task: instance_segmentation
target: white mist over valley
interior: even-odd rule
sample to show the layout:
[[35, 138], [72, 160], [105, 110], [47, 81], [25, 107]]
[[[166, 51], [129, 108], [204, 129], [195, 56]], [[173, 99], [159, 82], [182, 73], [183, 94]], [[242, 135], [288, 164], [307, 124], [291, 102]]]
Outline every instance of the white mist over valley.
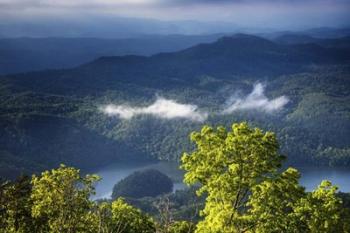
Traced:
[[[100, 107], [101, 111], [108, 116], [117, 117], [121, 119], [129, 120], [140, 115], [149, 115], [158, 118], [171, 120], [172, 119], [181, 118], [196, 122], [202, 122], [206, 120], [210, 114], [209, 112], [202, 110], [196, 105], [189, 103], [180, 103], [176, 100], [172, 99], [167, 99], [163, 97], [158, 97], [151, 105], [140, 107], [136, 106], [132, 106], [126, 103], [121, 105], [109, 104]], [[221, 114], [232, 114], [237, 111], [258, 111], [267, 113], [271, 113], [279, 111], [283, 109], [289, 101], [288, 97], [283, 95], [272, 99], [267, 98], [265, 94], [266, 85], [258, 82], [253, 85], [252, 91], [248, 95], [237, 94], [241, 92], [236, 90], [236, 93], [232, 95], [227, 100], [220, 108], [223, 109]], [[214, 112], [212, 115], [216, 115]]]
[[134, 107], [126, 105], [116, 105], [110, 104], [106, 106], [102, 107], [102, 111], [106, 114], [110, 116], [115, 116], [119, 117], [123, 119], [130, 119], [135, 116], [140, 115], [150, 115], [159, 118], [167, 119], [182, 118], [194, 121], [202, 122], [206, 119], [208, 115], [206, 112], [202, 112], [198, 110], [198, 106], [190, 104], [183, 104], [179, 103], [174, 100], [167, 99], [159, 97], [154, 103], [148, 106], [144, 107]]
[[283, 109], [289, 101], [288, 97], [282, 96], [272, 99], [268, 99], [265, 94], [265, 88], [266, 86], [261, 83], [256, 83], [253, 88], [252, 92], [245, 96], [241, 97], [237, 95], [232, 96], [227, 102], [227, 107], [223, 110], [223, 114], [230, 114], [236, 111], [241, 110], [256, 110], [265, 112], [270, 113]]

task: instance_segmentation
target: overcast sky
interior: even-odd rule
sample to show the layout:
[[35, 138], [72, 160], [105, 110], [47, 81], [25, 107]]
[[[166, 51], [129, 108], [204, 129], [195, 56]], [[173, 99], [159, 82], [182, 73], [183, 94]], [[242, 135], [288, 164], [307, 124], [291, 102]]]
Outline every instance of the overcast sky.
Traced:
[[293, 28], [304, 28], [330, 26], [334, 26], [339, 27], [348, 26], [350, 21], [350, 0], [0, 0], [0, 20], [4, 23], [18, 22], [32, 20], [42, 21], [51, 20], [81, 21], [93, 18], [108, 18], [113, 19], [117, 17], [149, 18], [169, 21], [178, 20], [213, 21], [222, 21], [234, 24], [243, 27], [259, 27], [283, 29]]

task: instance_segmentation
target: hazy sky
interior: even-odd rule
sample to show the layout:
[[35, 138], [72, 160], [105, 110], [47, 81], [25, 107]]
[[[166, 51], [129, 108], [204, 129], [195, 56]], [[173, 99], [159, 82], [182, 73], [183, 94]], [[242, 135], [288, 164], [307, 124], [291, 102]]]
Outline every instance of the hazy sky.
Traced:
[[244, 27], [260, 27], [281, 29], [332, 26], [348, 26], [350, 21], [350, 0], [0, 0], [0, 21], [8, 23], [35, 20], [40, 21], [51, 20], [82, 21], [93, 18], [105, 18], [114, 19], [118, 17], [147, 18], [164, 20], [168, 21], [179, 20], [212, 21], [222, 21]]

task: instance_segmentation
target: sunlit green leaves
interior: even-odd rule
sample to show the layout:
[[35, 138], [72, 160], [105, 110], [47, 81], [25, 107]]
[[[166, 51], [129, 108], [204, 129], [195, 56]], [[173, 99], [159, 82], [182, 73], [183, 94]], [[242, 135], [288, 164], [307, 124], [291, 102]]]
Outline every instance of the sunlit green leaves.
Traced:
[[341, 208], [341, 201], [336, 195], [337, 188], [327, 181], [322, 182], [318, 189], [310, 193], [306, 193], [299, 183], [300, 174], [296, 169], [290, 168], [280, 173], [279, 168], [284, 157], [279, 154], [279, 148], [277, 140], [274, 134], [270, 132], [264, 132], [256, 128], [251, 128], [245, 123], [232, 125], [232, 131], [227, 131], [222, 127], [218, 127], [216, 130], [208, 126], [204, 126], [201, 131], [192, 133], [191, 140], [195, 143], [196, 147], [192, 153], [184, 153], [182, 160], [182, 167], [186, 172], [184, 181], [191, 185], [200, 184], [198, 195], [206, 194], [206, 200], [205, 207], [201, 213], [205, 220], [198, 222], [196, 233], [224, 233], [247, 232], [277, 233], [282, 232], [308, 232], [312, 233], [321, 232], [346, 232], [349, 225], [350, 220], [340, 219], [346, 215]]
[[86, 222], [89, 218], [89, 212], [93, 204], [89, 199], [94, 190], [93, 184], [100, 178], [95, 175], [88, 175], [84, 177], [80, 176], [80, 171], [74, 168], [62, 165], [57, 169], [43, 172], [40, 176], [33, 176], [32, 181], [33, 188], [32, 189], [31, 199], [33, 203], [32, 210], [32, 216], [37, 219], [47, 219], [47, 226], [43, 227], [50, 232], [88, 232], [94, 229]]
[[196, 145], [196, 149], [190, 154], [185, 153], [182, 158], [182, 168], [188, 172], [185, 175], [185, 182], [189, 184], [201, 183], [201, 188], [199, 194], [205, 192], [208, 194], [205, 208], [202, 213], [205, 218], [198, 226], [198, 232], [233, 232], [237, 230], [243, 230], [245, 226], [251, 219], [245, 215], [247, 207], [246, 202], [248, 195], [253, 187], [258, 184], [265, 178], [275, 173], [280, 165], [282, 157], [278, 152], [278, 144], [275, 136], [272, 132], [263, 133], [259, 128], [251, 129], [246, 122], [232, 125], [232, 131], [227, 132], [224, 127], [219, 127], [215, 130], [208, 126], [204, 126], [201, 131], [192, 133], [191, 138]]

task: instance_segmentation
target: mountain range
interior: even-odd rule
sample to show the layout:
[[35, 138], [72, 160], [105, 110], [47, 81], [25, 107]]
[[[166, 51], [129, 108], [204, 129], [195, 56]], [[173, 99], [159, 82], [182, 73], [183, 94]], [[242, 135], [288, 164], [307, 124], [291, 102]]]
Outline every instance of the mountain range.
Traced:
[[[53, 69], [71, 68], [89, 62], [102, 56], [114, 56], [135, 55], [148, 56], [164, 52], [174, 52], [188, 48], [201, 43], [211, 43], [224, 36], [231, 36], [232, 32], [227, 32], [225, 33], [189, 35], [172, 34], [174, 35], [141, 35], [125, 38], [103, 38], [86, 37], [72, 37], [68, 36], [64, 37], [24, 37], [0, 38], [0, 74], [6, 74]], [[289, 31], [262, 33], [254, 32], [260, 37], [266, 38], [282, 44], [299, 44], [312, 43], [326, 47], [341, 48], [348, 46], [349, 42], [350, 30], [346, 28], [339, 29], [329, 28], [316, 28], [303, 31]], [[0, 24], [0, 31], [3, 31]]]

